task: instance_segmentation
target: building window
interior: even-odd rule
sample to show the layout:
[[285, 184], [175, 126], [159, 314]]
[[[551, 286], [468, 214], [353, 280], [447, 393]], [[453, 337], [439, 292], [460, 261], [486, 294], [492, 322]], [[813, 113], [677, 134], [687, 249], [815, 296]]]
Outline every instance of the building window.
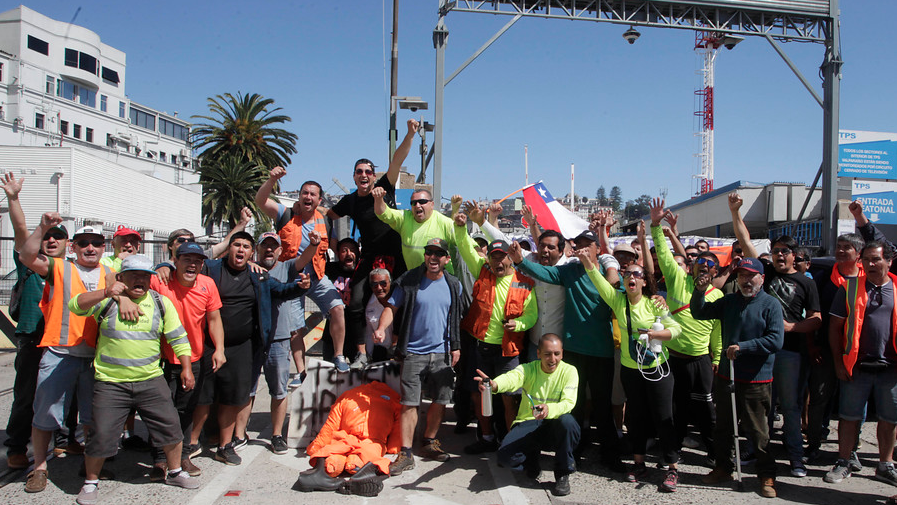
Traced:
[[98, 76], [98, 63], [96, 58], [86, 53], [81, 52], [79, 55], [79, 68], [86, 71]]
[[165, 152], [160, 152], [160, 161], [165, 162], [167, 162], [167, 156]]
[[72, 49], [66, 48], [65, 53], [64, 62], [65, 66], [73, 67], [78, 68], [78, 51]]
[[56, 87], [56, 81], [55, 77], [51, 76], [47, 76], [46, 82], [45, 89], [46, 94], [53, 94]]
[[38, 113], [36, 113], [35, 116], [34, 127], [37, 129], [44, 129], [45, 122], [45, 118], [44, 114]]
[[93, 129], [88, 127], [85, 132], [85, 140], [92, 143], [93, 141], [93, 137], [94, 131]]
[[47, 42], [37, 38], [29, 35], [27, 39], [27, 47], [32, 50], [47, 55], [49, 54], [49, 46]]
[[107, 112], [107, 107], [108, 97], [105, 95], [101, 95], [100, 100], [100, 108], [102, 112]]
[[92, 108], [96, 108], [96, 91], [92, 90], [82, 87], [78, 89], [79, 101], [82, 105], [88, 106]]
[[110, 69], [106, 67], [102, 67], [102, 79], [108, 84], [117, 87], [120, 82], [118, 72]]
[[131, 107], [130, 110], [130, 120], [131, 124], [151, 130], [155, 130], [155, 116], [141, 110]]
[[60, 121], [60, 133], [63, 135], [68, 135], [68, 125], [69, 125], [68, 121]]
[[79, 139], [81, 138], [81, 125], [75, 124], [74, 123], [73, 130], [73, 137]]
[[3, 63], [0, 63], [0, 83], [4, 82], [3, 81], [2, 75], [3, 73]]
[[126, 110], [125, 102], [121, 101], [119, 103], [119, 115], [121, 118], [125, 118], [125, 108]]
[[188, 133], [188, 128], [173, 122], [167, 120], [163, 118], [159, 118], [159, 129], [160, 133], [185, 141], [187, 140]]

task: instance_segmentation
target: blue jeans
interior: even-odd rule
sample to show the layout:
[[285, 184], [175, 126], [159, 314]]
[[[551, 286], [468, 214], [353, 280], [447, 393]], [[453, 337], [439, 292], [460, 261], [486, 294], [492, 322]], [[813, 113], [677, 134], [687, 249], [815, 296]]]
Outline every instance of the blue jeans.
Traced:
[[791, 351], [781, 350], [776, 353], [773, 376], [776, 395], [784, 422], [782, 430], [783, 441], [790, 461], [801, 461], [803, 456], [803, 440], [801, 430], [801, 416], [804, 393], [806, 386], [806, 368], [800, 353]]
[[92, 402], [94, 383], [93, 359], [58, 354], [48, 348], [42, 356], [37, 379], [36, 392], [33, 406], [34, 414], [32, 425], [41, 431], [52, 431], [63, 428], [71, 406], [72, 396], [77, 393], [78, 408], [81, 424], [92, 425]]
[[567, 413], [555, 419], [535, 420], [529, 420], [516, 423], [504, 438], [502, 444], [497, 453], [499, 465], [505, 467], [521, 471], [525, 467], [538, 467], [539, 454], [543, 449], [555, 452], [555, 465], [554, 472], [556, 476], [571, 474], [575, 471], [575, 465], [573, 453], [574, 448], [578, 445], [581, 433], [579, 424], [571, 414]]
[[840, 419], [851, 421], [861, 421], [865, 419], [867, 399], [872, 395], [874, 399], [879, 419], [888, 423], [897, 424], [897, 368], [892, 366], [883, 371], [875, 372], [863, 371], [859, 363], [853, 369], [851, 380], [846, 382], [840, 381]]

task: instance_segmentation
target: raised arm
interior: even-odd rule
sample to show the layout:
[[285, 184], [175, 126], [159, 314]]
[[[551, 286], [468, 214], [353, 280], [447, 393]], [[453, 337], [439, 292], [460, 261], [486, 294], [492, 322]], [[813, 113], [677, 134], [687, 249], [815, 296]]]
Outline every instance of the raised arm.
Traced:
[[640, 220], [637, 229], [637, 237], [642, 253], [642, 266], [646, 276], [646, 280], [650, 285], [651, 290], [656, 292], [654, 265], [651, 259], [651, 255], [646, 236], [646, 229], [644, 220]]
[[756, 249], [753, 245], [751, 241], [750, 235], [741, 215], [740, 210], [743, 204], [743, 200], [737, 192], [733, 192], [728, 195], [728, 204], [732, 218], [733, 226], [736, 237], [744, 252], [745, 257], [757, 258], [758, 254]]
[[678, 225], [679, 214], [674, 214], [668, 209], [664, 213], [664, 218], [670, 226], [668, 228], [664, 227], [663, 230], [665, 236], [670, 239], [674, 253], [687, 257], [684, 246], [678, 238], [679, 234], [677, 223]]
[[877, 228], [872, 224], [864, 214], [862, 204], [859, 200], [855, 200], [848, 205], [849, 210], [854, 217], [857, 225], [857, 228], [863, 239], [866, 242], [875, 240], [880, 241], [888, 246], [892, 252], [897, 252], [897, 246], [892, 242]]
[[22, 187], [23, 179], [16, 179], [12, 172], [7, 172], [2, 179], [2, 187], [7, 196], [9, 207], [10, 220], [13, 228], [15, 239], [15, 250], [20, 251], [25, 242], [29, 236], [25, 216], [18, 197]]
[[538, 244], [539, 236], [541, 235], [541, 231], [539, 226], [537, 223], [538, 217], [533, 211], [531, 207], [525, 204], [522, 209], [524, 219], [525, 219], [528, 225], [530, 233], [534, 241]]
[[278, 166], [271, 170], [269, 178], [258, 190], [255, 196], [255, 202], [259, 209], [271, 219], [276, 221], [278, 210], [278, 203], [271, 199], [270, 197], [274, 187], [278, 182], [282, 178], [286, 175], [286, 170], [282, 167]]
[[46, 277], [49, 269], [49, 259], [40, 251], [42, 239], [45, 233], [62, 222], [62, 218], [55, 212], [43, 213], [40, 223], [26, 240], [19, 251], [22, 264], [42, 277]]
[[253, 217], [251, 210], [247, 207], [243, 207], [241, 210], [241, 219], [234, 227], [224, 238], [222, 241], [210, 247], [211, 258], [217, 258], [223, 255], [226, 251], [231, 238], [234, 234], [244, 230]]
[[415, 135], [418, 131], [420, 126], [418, 121], [410, 118], [407, 122], [407, 132], [402, 142], [396, 149], [387, 171], [386, 176], [393, 188], [398, 180], [401, 167], [410, 151], [411, 145]]

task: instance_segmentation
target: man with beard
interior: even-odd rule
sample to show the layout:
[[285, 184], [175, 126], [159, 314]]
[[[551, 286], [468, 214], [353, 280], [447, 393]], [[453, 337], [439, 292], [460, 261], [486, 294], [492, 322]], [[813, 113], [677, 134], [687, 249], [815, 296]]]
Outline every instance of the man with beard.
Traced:
[[[574, 452], [578, 456], [591, 444], [590, 427], [597, 425], [599, 439], [602, 445], [601, 463], [619, 473], [626, 470], [620, 458], [620, 449], [611, 407], [611, 399], [614, 371], [614, 346], [610, 307], [602, 299], [587, 275], [581, 262], [571, 262], [561, 265], [545, 265], [540, 254], [539, 264], [532, 261], [524, 261], [518, 244], [510, 247], [509, 256], [519, 271], [541, 282], [557, 285], [564, 290], [564, 340], [565, 362], [576, 368], [581, 382], [572, 414], [583, 428], [581, 441]], [[598, 258], [598, 238], [593, 231], [585, 231], [573, 240], [575, 251], [585, 250], [595, 264], [601, 264], [611, 283], [616, 282], [618, 267], [613, 255], [605, 254]], [[587, 423], [586, 415], [588, 408], [587, 399], [591, 395], [591, 419]], [[540, 237], [539, 252], [543, 250], [543, 240], [550, 232], [546, 232]]]
[[[244, 231], [234, 234], [231, 238], [226, 259], [205, 260], [205, 273], [215, 282], [222, 300], [221, 316], [224, 329], [224, 352], [226, 361], [216, 374], [206, 380], [199, 401], [199, 405], [209, 405], [218, 401], [219, 446], [214, 458], [228, 465], [239, 465], [242, 461], [234, 450], [248, 443], [244, 428], [235, 432], [238, 413], [249, 408], [254, 363], [258, 363], [273, 336], [272, 297], [290, 299], [300, 296], [307, 290], [308, 283], [285, 284], [271, 278], [269, 274], [257, 274], [248, 268], [248, 263], [252, 256], [254, 241], [251, 235]], [[312, 242], [317, 237], [311, 234]], [[244, 436], [235, 439], [235, 434]]]
[[729, 361], [734, 360], [735, 399], [741, 428], [755, 444], [757, 457], [756, 470], [761, 485], [760, 494], [765, 497], [775, 497], [775, 460], [769, 449], [769, 425], [767, 419], [772, 406], [772, 385], [775, 354], [781, 348], [784, 337], [784, 318], [782, 306], [775, 298], [763, 290], [764, 266], [758, 259], [749, 257], [741, 260], [735, 268], [739, 291], [712, 302], [705, 302], [705, 295], [712, 278], [709, 272], [702, 273], [696, 280], [690, 303], [692, 318], [699, 320], [721, 320], [722, 354], [713, 393], [716, 403], [716, 423], [714, 432], [715, 468], [701, 480], [706, 484], [718, 484], [732, 480], [733, 425], [731, 397], [729, 390]]
[[[389, 225], [377, 218], [374, 209], [374, 199], [371, 193], [375, 187], [384, 189], [385, 195], [385, 204], [395, 210], [395, 191], [402, 165], [410, 150], [415, 135], [419, 129], [419, 122], [411, 118], [407, 123], [408, 130], [402, 142], [397, 147], [386, 173], [375, 180], [375, 167], [370, 160], [364, 158], [357, 160], [354, 166], [353, 177], [357, 189], [341, 199], [326, 213], [332, 220], [346, 216], [350, 217], [359, 231], [361, 244], [361, 256], [357, 258], [357, 265], [349, 283], [351, 296], [345, 302], [347, 307], [346, 312], [347, 335], [355, 337], [355, 345], [363, 345], [365, 305], [370, 298], [371, 290], [367, 282], [370, 271], [375, 268], [387, 268], [395, 278], [405, 272], [405, 264], [401, 251], [401, 238]], [[357, 364], [353, 363], [353, 368], [358, 369], [364, 366], [365, 361]], [[358, 360], [366, 357], [365, 353], [359, 353]]]
[[[19, 253], [30, 235], [19, 198], [24, 179], [18, 179], [10, 172], [3, 176], [2, 186], [7, 196], [10, 220], [15, 234], [13, 257], [16, 268], [18, 292], [18, 316], [12, 315], [17, 321], [15, 332], [16, 355], [14, 366], [16, 373], [13, 389], [13, 400], [6, 429], [7, 439], [4, 443], [7, 447], [7, 467], [13, 469], [23, 469], [28, 467], [27, 447], [32, 433], [33, 404], [39, 367], [43, 351], [38, 345], [43, 335], [44, 319], [39, 306], [45, 282], [40, 275], [36, 275], [21, 262]], [[41, 239], [40, 252], [46, 256], [60, 259], [64, 257], [68, 240], [68, 231], [60, 224], [47, 231]]]
[[[255, 197], [256, 204], [274, 221], [277, 233], [281, 238], [283, 251], [279, 261], [285, 261], [303, 254], [308, 247], [315, 247], [310, 263], [304, 265], [305, 273], [309, 275], [311, 284], [308, 295], [324, 315], [328, 317], [334, 349], [333, 363], [339, 373], [349, 372], [349, 364], [343, 354], [345, 335], [344, 305], [340, 295], [325, 274], [328, 246], [328, 232], [324, 217], [318, 210], [323, 193], [321, 185], [314, 181], [306, 181], [301, 185], [299, 198], [290, 209], [269, 198], [276, 183], [286, 175], [284, 167], [275, 167], [271, 172], [269, 179], [260, 187]], [[291, 344], [297, 371], [304, 372], [305, 347], [304, 338], [306, 333], [304, 300], [296, 300], [292, 306], [295, 333], [291, 340]], [[310, 244], [310, 235], [316, 233], [320, 241], [315, 245]]]
[[[187, 390], [181, 380], [182, 365], [168, 344], [163, 344], [163, 372], [171, 393], [184, 437], [183, 451], [181, 457], [181, 467], [192, 476], [199, 476], [202, 470], [190, 460], [201, 452], [199, 437], [202, 425], [208, 414], [207, 406], [198, 425], [198, 429], [194, 429], [194, 418], [203, 384], [207, 377], [216, 372], [225, 362], [223, 329], [220, 311], [222, 304], [218, 290], [214, 282], [207, 276], [200, 274], [206, 255], [202, 248], [194, 242], [185, 242], [178, 247], [174, 261], [175, 268], [174, 275], [167, 283], [162, 283], [156, 275], [151, 278], [150, 287], [171, 301], [187, 334], [191, 349], [190, 364], [196, 387]], [[159, 481], [164, 480], [167, 462], [164, 452], [157, 446], [153, 447], [154, 466], [150, 473], [150, 480]], [[213, 349], [206, 349], [206, 332], [213, 345]]]
[[[690, 276], [683, 271], [675, 261], [661, 229], [661, 221], [669, 211], [664, 209], [665, 201], [656, 197], [650, 206], [651, 228], [660, 270], [663, 274], [667, 291], [666, 300], [673, 318], [682, 328], [682, 334], [665, 345], [670, 354], [669, 363], [674, 379], [673, 404], [677, 438], [680, 446], [686, 435], [690, 422], [698, 429], [705, 445], [709, 459], [714, 458], [713, 433], [715, 421], [712, 398], [713, 369], [718, 366], [721, 347], [719, 320], [696, 320], [692, 315], [689, 305], [696, 278], [707, 273], [712, 278], [716, 274], [719, 261], [715, 254], [708, 250], [702, 251], [692, 265]], [[705, 293], [705, 301], [711, 302], [724, 297], [720, 290], [710, 286]]]
[[[783, 347], [776, 355], [773, 373], [778, 402], [784, 421], [782, 432], [783, 441], [791, 462], [791, 474], [795, 477], [805, 477], [807, 472], [803, 459], [803, 440], [801, 430], [801, 415], [806, 384], [806, 378], [803, 372], [806, 368], [804, 351], [812, 342], [816, 331], [821, 325], [820, 305], [816, 284], [794, 268], [796, 241], [786, 235], [775, 239], [772, 245], [772, 264], [766, 264], [765, 290], [781, 303], [785, 318], [784, 324], [785, 330]], [[757, 252], [750, 240], [750, 236], [739, 212], [743, 199], [736, 193], [731, 193], [728, 199], [736, 235], [748, 257], [757, 257]]]

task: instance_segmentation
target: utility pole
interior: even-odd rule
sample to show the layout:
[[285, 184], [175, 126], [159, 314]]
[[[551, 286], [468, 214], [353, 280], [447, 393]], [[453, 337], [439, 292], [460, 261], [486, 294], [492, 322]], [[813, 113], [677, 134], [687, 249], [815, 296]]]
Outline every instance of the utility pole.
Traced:
[[397, 136], [396, 113], [397, 80], [398, 62], [398, 10], [399, 0], [393, 0], [391, 65], [390, 95], [389, 102], [390, 117], [389, 130], [389, 151], [388, 162], [391, 162], [396, 148]]

